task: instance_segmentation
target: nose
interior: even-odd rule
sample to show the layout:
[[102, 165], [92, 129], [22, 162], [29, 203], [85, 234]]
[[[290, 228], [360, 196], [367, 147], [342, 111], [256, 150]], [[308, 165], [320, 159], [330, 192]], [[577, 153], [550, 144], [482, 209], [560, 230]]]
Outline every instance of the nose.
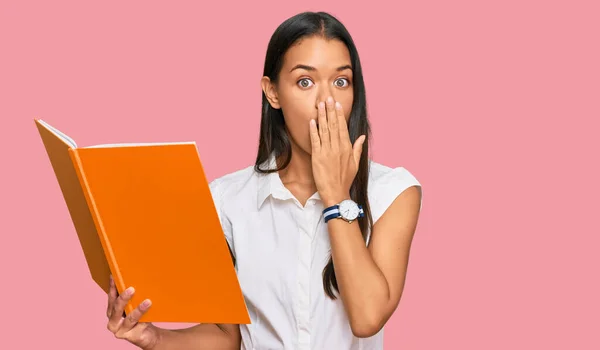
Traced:
[[318, 109], [318, 104], [321, 102], [326, 102], [326, 99], [331, 96], [335, 101], [335, 97], [333, 91], [330, 87], [320, 87], [318, 92], [316, 95], [315, 105], [315, 109]]

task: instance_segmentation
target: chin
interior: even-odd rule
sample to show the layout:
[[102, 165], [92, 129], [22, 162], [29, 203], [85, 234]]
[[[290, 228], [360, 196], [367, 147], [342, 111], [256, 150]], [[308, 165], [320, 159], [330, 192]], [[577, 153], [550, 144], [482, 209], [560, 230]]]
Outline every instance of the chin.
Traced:
[[288, 134], [289, 140], [291, 144], [292, 152], [298, 152], [302, 154], [303, 153], [310, 156], [312, 155], [312, 142], [309, 134], [307, 139], [302, 140], [301, 138], [297, 138], [293, 137], [288, 131]]
[[309, 156], [313, 155], [312, 154], [312, 146], [309, 140], [309, 143], [306, 145], [304, 145], [297, 147], [297, 151], [300, 151], [304, 153]]

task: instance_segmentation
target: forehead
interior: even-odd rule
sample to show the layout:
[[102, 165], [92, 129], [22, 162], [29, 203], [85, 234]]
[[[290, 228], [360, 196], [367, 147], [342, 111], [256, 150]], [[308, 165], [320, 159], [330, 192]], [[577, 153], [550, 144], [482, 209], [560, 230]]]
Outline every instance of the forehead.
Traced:
[[284, 57], [284, 67], [292, 67], [298, 64], [303, 64], [315, 67], [319, 70], [335, 69], [342, 65], [351, 64], [350, 54], [344, 43], [339, 40], [335, 39], [328, 40], [321, 37], [310, 37], [301, 40], [297, 43], [289, 48]]

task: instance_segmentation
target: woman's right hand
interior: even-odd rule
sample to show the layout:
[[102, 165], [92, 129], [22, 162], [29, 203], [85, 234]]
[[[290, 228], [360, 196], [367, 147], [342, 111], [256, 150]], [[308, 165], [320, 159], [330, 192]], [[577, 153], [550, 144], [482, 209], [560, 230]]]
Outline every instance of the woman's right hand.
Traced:
[[123, 294], [118, 295], [114, 281], [111, 275], [110, 280], [110, 289], [108, 295], [108, 302], [107, 313], [108, 321], [107, 328], [119, 339], [123, 339], [143, 349], [148, 350], [154, 348], [158, 342], [159, 336], [159, 329], [150, 323], [142, 323], [138, 322], [141, 316], [148, 310], [151, 305], [150, 299], [144, 300], [141, 304], [125, 317], [123, 317], [123, 312], [125, 307], [133, 295], [134, 289], [131, 287], [125, 290]]

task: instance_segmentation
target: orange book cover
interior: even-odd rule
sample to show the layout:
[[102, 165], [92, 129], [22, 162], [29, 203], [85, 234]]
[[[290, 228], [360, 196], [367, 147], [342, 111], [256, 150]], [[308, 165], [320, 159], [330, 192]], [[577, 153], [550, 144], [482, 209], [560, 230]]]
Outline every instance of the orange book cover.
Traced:
[[163, 143], [100, 145], [80, 148], [72, 139], [42, 120], [34, 119], [71, 217], [92, 278], [106, 293], [109, 289], [109, 274], [113, 275], [119, 294], [131, 285], [137, 290], [125, 309], [128, 314], [147, 297], [154, 303], [139, 322], [161, 322], [249, 324], [250, 320], [231, 257], [195, 143]]

